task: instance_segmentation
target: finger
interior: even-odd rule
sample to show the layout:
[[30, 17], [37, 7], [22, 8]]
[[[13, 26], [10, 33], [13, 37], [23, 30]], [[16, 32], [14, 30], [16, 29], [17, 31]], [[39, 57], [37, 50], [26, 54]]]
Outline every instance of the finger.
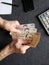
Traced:
[[26, 45], [26, 47], [29, 42], [21, 39], [18, 39], [18, 41], [16, 45], [17, 48], [20, 48], [22, 45], [22, 47]]
[[16, 21], [9, 21], [13, 23], [15, 24], [13, 25], [20, 25], [19, 21], [15, 20]]
[[31, 43], [31, 41], [29, 40], [23, 40], [23, 41], [22, 45], [26, 45]]
[[14, 40], [18, 39], [19, 35], [18, 34], [13, 32], [14, 33], [10, 33], [11, 36], [13, 40]]
[[21, 49], [21, 53], [25, 54], [28, 48], [29, 50], [30, 46], [24, 45], [25, 46], [21, 46], [20, 51]]
[[16, 28], [21, 29], [23, 29], [23, 27], [24, 26], [20, 25], [19, 21], [15, 21], [16, 27]]
[[16, 21], [16, 25], [20, 25], [19, 21], [16, 20], [15, 23]]
[[20, 49], [21, 45], [22, 47], [23, 40], [19, 39], [17, 40], [19, 41], [15, 44], [16, 48]]
[[21, 25], [17, 25], [16, 28], [17, 29], [23, 30], [24, 29]]
[[21, 30], [13, 28], [11, 32], [21, 33]]

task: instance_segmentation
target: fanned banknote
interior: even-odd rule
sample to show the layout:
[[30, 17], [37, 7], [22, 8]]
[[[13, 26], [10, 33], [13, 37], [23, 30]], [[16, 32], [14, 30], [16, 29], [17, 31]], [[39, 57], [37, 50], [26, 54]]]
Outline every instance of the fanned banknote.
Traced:
[[41, 35], [40, 32], [37, 32], [37, 28], [36, 28], [34, 23], [30, 23], [32, 24], [24, 24], [22, 25], [24, 28], [22, 32], [19, 37], [20, 38], [28, 40], [30, 42], [26, 45], [28, 45], [35, 48], [38, 44], [40, 40]]
[[[37, 28], [36, 28], [34, 23], [30, 23], [32, 24], [26, 24], [20, 25], [24, 28], [23, 29], [20, 34], [18, 38], [22, 39], [27, 40], [29, 41], [27, 45], [28, 45], [35, 48], [38, 44], [40, 40], [41, 35], [40, 32], [37, 32]], [[12, 34], [12, 33], [11, 32], [11, 34]]]

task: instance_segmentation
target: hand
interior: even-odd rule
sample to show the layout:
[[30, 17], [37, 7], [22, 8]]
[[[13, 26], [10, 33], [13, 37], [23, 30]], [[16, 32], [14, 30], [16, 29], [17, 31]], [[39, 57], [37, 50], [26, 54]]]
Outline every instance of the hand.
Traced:
[[31, 47], [27, 45], [29, 42], [30, 41], [19, 39], [17, 40], [13, 40], [11, 44], [9, 45], [10, 47], [10, 49], [14, 50], [11, 52], [16, 53], [20, 53], [25, 54], [27, 49]]
[[27, 49], [31, 47], [23, 44], [27, 44], [28, 42], [24, 40], [20, 39], [19, 38], [17, 42], [17, 40], [14, 40], [10, 43], [12, 44], [7, 45], [4, 49], [0, 51], [0, 61], [7, 57], [9, 55], [13, 53], [18, 53], [25, 54]]
[[17, 38], [17, 35], [20, 35], [18, 34], [22, 32], [21, 31], [23, 28], [17, 20], [15, 21], [9, 21], [4, 19], [0, 17], [0, 27], [8, 31], [13, 34], [15, 34], [13, 36], [11, 35], [13, 39]]
[[30, 48], [30, 46], [24, 45], [28, 43], [28, 41], [20, 39], [18, 39], [19, 32], [20, 34], [22, 29], [23, 29], [18, 21], [10, 21], [0, 18], [1, 21], [3, 21], [4, 26], [3, 26], [5, 30], [9, 31], [14, 34], [12, 36], [13, 40], [11, 44], [12, 45], [8, 45], [12, 48], [9, 48], [15, 50], [12, 52], [16, 51], [14, 52], [25, 53], [28, 48]]
[[20, 21], [15, 20], [17, 21], [12, 21], [4, 20], [6, 21], [5, 28], [7, 31], [13, 32], [16, 33], [14, 32], [19, 33], [21, 33], [21, 31], [19, 31], [23, 29], [19, 22]]

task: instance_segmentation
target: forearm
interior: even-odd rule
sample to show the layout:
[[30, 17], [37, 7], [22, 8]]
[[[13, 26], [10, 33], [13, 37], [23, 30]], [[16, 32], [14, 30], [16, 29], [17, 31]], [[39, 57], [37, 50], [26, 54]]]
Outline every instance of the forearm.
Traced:
[[0, 62], [2, 60], [9, 55], [12, 54], [12, 50], [10, 48], [8, 44], [4, 49], [0, 51]]
[[0, 16], [0, 28], [4, 28], [4, 24], [5, 22]]
[[6, 26], [8, 22], [4, 19], [0, 17], [0, 28], [6, 29]]

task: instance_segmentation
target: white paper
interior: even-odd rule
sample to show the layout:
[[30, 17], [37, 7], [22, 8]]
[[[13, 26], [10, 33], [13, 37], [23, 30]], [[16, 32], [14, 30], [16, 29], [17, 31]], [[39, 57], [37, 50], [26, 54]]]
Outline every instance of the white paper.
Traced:
[[5, 14], [11, 14], [12, 12], [12, 5], [8, 5], [6, 4], [1, 3], [2, 2], [11, 3], [12, 4], [12, 1], [13, 0], [0, 0], [0, 14], [2, 15]]

